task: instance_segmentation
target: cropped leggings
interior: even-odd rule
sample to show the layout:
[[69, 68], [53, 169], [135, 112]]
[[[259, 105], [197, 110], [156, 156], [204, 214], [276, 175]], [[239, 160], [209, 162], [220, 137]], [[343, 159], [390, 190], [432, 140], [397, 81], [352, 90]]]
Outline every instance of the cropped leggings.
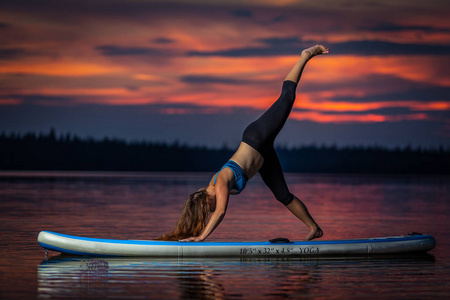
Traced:
[[244, 131], [242, 141], [248, 144], [260, 153], [264, 159], [263, 165], [259, 171], [264, 182], [272, 192], [278, 201], [286, 205], [290, 204], [295, 197], [288, 189], [280, 163], [278, 156], [273, 146], [275, 139], [280, 131], [283, 127], [290, 113], [294, 103], [297, 84], [291, 81], [284, 81], [281, 94], [277, 101], [258, 119], [249, 125]]

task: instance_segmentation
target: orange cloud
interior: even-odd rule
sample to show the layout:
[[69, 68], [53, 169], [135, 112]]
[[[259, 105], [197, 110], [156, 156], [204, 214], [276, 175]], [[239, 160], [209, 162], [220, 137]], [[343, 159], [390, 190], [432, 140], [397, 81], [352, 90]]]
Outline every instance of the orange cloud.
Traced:
[[17, 105], [22, 104], [22, 101], [19, 99], [9, 98], [5, 98], [7, 99], [0, 99], [0, 105]]
[[441, 111], [450, 110], [450, 102], [446, 102], [442, 101], [440, 102], [432, 102], [428, 103], [412, 102], [410, 106], [411, 110], [420, 110]]
[[100, 64], [79, 62], [69, 62], [65, 61], [49, 62], [28, 61], [24, 62], [20, 62], [8, 63], [0, 65], [0, 73], [7, 74], [15, 74], [19, 73], [58, 76], [84, 76], [106, 74], [117, 73], [123, 71], [121, 67], [108, 66]]
[[364, 123], [387, 122], [396, 122], [406, 120], [425, 120], [429, 118], [425, 113], [414, 114], [408, 115], [403, 115], [389, 116], [373, 114], [359, 115], [344, 114], [334, 115], [330, 115], [314, 112], [292, 112], [290, 116], [294, 119], [304, 121], [304, 120], [317, 122], [322, 123]]
[[450, 110], [450, 103], [442, 101], [436, 101], [425, 103], [420, 102], [416, 101], [386, 101], [362, 103], [346, 102], [337, 102], [325, 101], [317, 103], [317, 102], [309, 100], [308, 97], [302, 97], [303, 101], [299, 101], [296, 107], [310, 110], [322, 111], [339, 112], [361, 112], [369, 110], [373, 110], [385, 108], [391, 108], [400, 107], [407, 108], [418, 111], [423, 110], [428, 110], [441, 111]]

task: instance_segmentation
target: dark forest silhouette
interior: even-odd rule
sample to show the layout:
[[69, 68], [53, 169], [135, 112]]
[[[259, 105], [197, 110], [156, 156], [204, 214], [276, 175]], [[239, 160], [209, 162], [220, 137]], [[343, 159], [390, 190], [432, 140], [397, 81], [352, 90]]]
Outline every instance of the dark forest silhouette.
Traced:
[[[85, 170], [108, 171], [179, 171], [183, 172], [216, 171], [232, 156], [233, 150], [223, 147], [219, 149], [213, 149], [205, 147], [181, 145], [177, 143], [170, 144], [147, 142], [127, 142], [123, 140], [107, 138], [97, 140], [92, 138], [82, 138], [69, 134], [57, 136], [53, 128], [46, 134], [25, 133], [27, 134], [4, 133], [0, 134], [0, 170]], [[339, 148], [335, 146], [316, 146], [312, 145], [292, 148], [282, 147], [277, 148], [283, 168], [285, 172], [311, 173], [366, 173], [407, 174], [450, 174], [450, 149], [439, 148], [435, 149], [425, 149], [408, 147], [392, 149], [374, 146], [368, 147], [349, 147]]]

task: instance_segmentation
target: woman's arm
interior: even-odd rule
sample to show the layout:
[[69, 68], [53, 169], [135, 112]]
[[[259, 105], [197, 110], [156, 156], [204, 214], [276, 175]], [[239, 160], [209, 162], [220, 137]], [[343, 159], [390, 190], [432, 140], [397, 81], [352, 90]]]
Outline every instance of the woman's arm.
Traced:
[[[233, 177], [231, 170], [223, 170], [218, 176], [216, 180], [215, 188], [216, 198], [216, 207], [209, 220], [206, 226], [200, 235], [196, 237], [190, 237], [181, 241], [190, 241], [199, 242], [205, 240], [217, 227], [223, 219], [226, 213], [229, 197], [229, 185], [231, 186], [232, 182], [229, 180], [227, 180], [230, 175]], [[228, 171], [232, 174], [227, 174], [228, 172], [223, 171]]]

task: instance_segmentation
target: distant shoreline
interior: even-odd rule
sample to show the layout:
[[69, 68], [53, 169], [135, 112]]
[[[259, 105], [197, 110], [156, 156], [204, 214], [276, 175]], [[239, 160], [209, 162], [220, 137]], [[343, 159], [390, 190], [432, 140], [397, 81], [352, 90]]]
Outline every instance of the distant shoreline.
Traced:
[[[35, 133], [0, 135], [0, 170], [35, 171], [88, 171], [167, 172], [209, 172], [216, 171], [233, 155], [233, 150], [227, 148], [215, 149], [205, 147], [181, 145], [177, 143], [172, 144], [148, 142], [127, 142], [122, 140], [106, 138], [102, 139], [82, 138], [69, 134], [57, 137], [53, 128], [49, 133], [36, 135]], [[345, 147], [309, 145], [289, 148], [285, 147], [276, 147], [285, 173], [294, 173], [392, 174], [450, 174], [450, 149], [439, 148], [435, 149], [425, 149], [408, 147], [391, 149], [375, 146], [351, 146]]]

